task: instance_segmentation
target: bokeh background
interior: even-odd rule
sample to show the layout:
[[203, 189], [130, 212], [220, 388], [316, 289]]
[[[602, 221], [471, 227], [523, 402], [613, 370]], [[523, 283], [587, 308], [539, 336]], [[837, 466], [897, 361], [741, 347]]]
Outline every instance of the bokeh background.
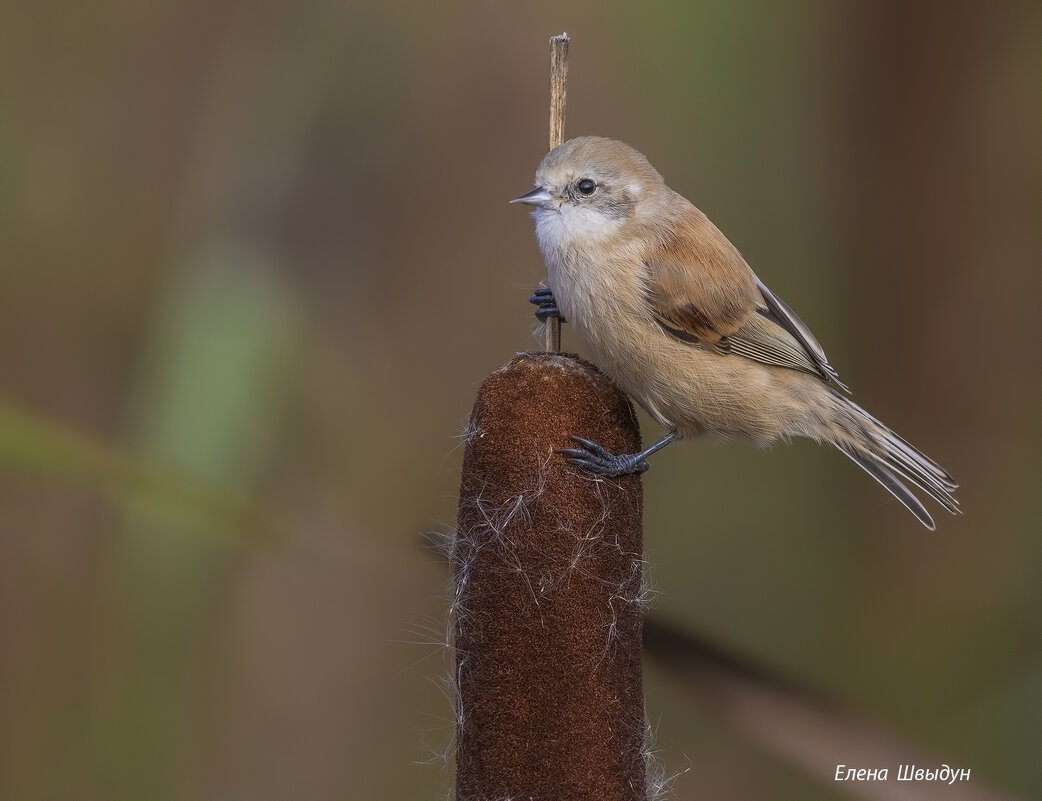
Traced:
[[[1040, 562], [1039, 218], [1042, 211], [1042, 5], [1016, 2], [548, 2], [117, 1], [6, 6], [0, 31], [0, 761], [3, 799], [438, 799], [451, 788], [451, 707], [437, 684], [452, 662], [444, 646], [447, 570], [420, 535], [451, 532], [461, 452], [458, 436], [481, 378], [519, 351], [539, 347], [527, 295], [544, 274], [528, 217], [505, 201], [527, 190], [546, 145], [547, 37], [566, 29], [572, 36], [567, 134], [607, 134], [632, 143], [726, 232], [764, 279], [812, 325], [859, 401], [954, 472], [966, 514], [929, 533], [847, 460], [805, 442], [773, 449], [689, 444], [664, 451], [645, 480], [647, 553], [662, 615], [872, 717], [985, 779], [1029, 797], [1042, 796], [1042, 568]], [[647, 708], [676, 797], [839, 799], [832, 776], [809, 776], [750, 745], [649, 666]]]

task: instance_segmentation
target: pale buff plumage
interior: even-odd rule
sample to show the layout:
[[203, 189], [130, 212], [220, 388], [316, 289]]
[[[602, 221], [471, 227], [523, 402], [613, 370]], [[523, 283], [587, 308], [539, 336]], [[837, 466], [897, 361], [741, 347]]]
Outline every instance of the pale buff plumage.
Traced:
[[933, 520], [901, 479], [915, 483], [953, 513], [959, 507], [950, 493], [957, 485], [941, 467], [912, 447], [837, 391], [842, 386], [816, 339], [802, 321], [757, 279], [736, 248], [696, 207], [669, 187], [641, 153], [618, 141], [597, 137], [581, 137], [564, 143], [546, 156], [536, 172], [536, 190], [519, 200], [537, 206], [533, 214], [550, 284], [561, 313], [586, 345], [594, 362], [666, 427], [684, 437], [747, 438], [764, 446], [780, 438], [803, 436], [835, 445], [887, 488], [932, 529]]

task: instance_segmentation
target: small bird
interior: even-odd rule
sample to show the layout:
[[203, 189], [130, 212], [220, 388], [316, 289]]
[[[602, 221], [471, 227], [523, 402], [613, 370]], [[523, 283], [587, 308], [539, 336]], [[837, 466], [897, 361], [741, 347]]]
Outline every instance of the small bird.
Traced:
[[531, 300], [539, 306], [537, 317], [560, 316], [572, 326], [591, 354], [591, 359], [668, 431], [663, 437], [639, 454], [612, 454], [593, 441], [573, 435], [578, 447], [561, 449], [571, 462], [597, 475], [609, 477], [648, 470], [648, 457], [678, 438], [705, 436], [723, 440], [743, 437], [762, 446], [798, 435], [834, 445], [903, 503], [927, 528], [935, 528], [933, 519], [905, 481], [926, 492], [952, 514], [960, 510], [952, 492], [959, 486], [945, 470], [842, 394], [848, 391], [807, 325], [753, 273], [740, 253], [699, 209], [665, 184], [663, 178], [640, 152], [621, 142], [603, 137], [578, 137], [550, 151], [537, 169], [534, 189], [510, 202], [531, 205], [550, 287], [538, 290]]

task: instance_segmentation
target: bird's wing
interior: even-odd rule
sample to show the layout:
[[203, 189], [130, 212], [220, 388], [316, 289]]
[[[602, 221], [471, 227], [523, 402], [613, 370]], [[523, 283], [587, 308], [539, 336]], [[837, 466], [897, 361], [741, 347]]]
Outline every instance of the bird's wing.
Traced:
[[755, 313], [758, 304], [762, 305], [762, 297], [756, 286], [756, 279], [740, 254], [720, 232], [695, 207], [690, 207], [692, 219], [672, 229], [645, 254], [646, 297], [658, 322], [669, 332], [683, 340], [714, 345], [723, 338], [738, 332]]
[[655, 318], [663, 329], [680, 340], [711, 347], [719, 353], [736, 355], [770, 365], [808, 372], [847, 390], [829, 363], [821, 346], [804, 322], [753, 274], [739, 253], [717, 229], [703, 217], [704, 225], [685, 227], [654, 249], [646, 260], [646, 297]]
[[827, 382], [834, 381], [840, 386], [834, 370], [828, 366], [829, 373], [817, 362], [797, 338], [792, 335], [788, 329], [773, 319], [767, 307], [761, 307], [736, 334], [722, 338], [712, 346], [717, 352], [745, 357], [765, 364], [798, 370], [814, 375]]
[[754, 279], [763, 299], [765, 308], [761, 307], [758, 311], [768, 320], [782, 327], [798, 344], [803, 353], [811, 360], [814, 370], [827, 380], [832, 382], [845, 391], [849, 392], [848, 388], [839, 379], [837, 371], [831, 366], [822, 347], [810, 329], [794, 311], [771, 291], [759, 278]]

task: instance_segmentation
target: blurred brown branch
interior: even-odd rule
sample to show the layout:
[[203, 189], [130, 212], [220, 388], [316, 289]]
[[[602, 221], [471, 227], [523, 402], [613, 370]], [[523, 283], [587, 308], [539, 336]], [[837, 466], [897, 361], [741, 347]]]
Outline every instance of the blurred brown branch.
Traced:
[[[970, 782], [955, 782], [897, 781], [898, 765], [913, 764], [930, 768], [940, 767], [943, 760], [934, 753], [827, 699], [737, 657], [681, 629], [651, 617], [645, 622], [644, 651], [712, 713], [731, 724], [744, 736], [778, 758], [805, 772], [809, 777], [840, 792], [867, 801], [1018, 801], [1018, 796], [996, 789], [974, 776]], [[887, 768], [887, 781], [835, 781], [838, 764], [858, 768]]]

